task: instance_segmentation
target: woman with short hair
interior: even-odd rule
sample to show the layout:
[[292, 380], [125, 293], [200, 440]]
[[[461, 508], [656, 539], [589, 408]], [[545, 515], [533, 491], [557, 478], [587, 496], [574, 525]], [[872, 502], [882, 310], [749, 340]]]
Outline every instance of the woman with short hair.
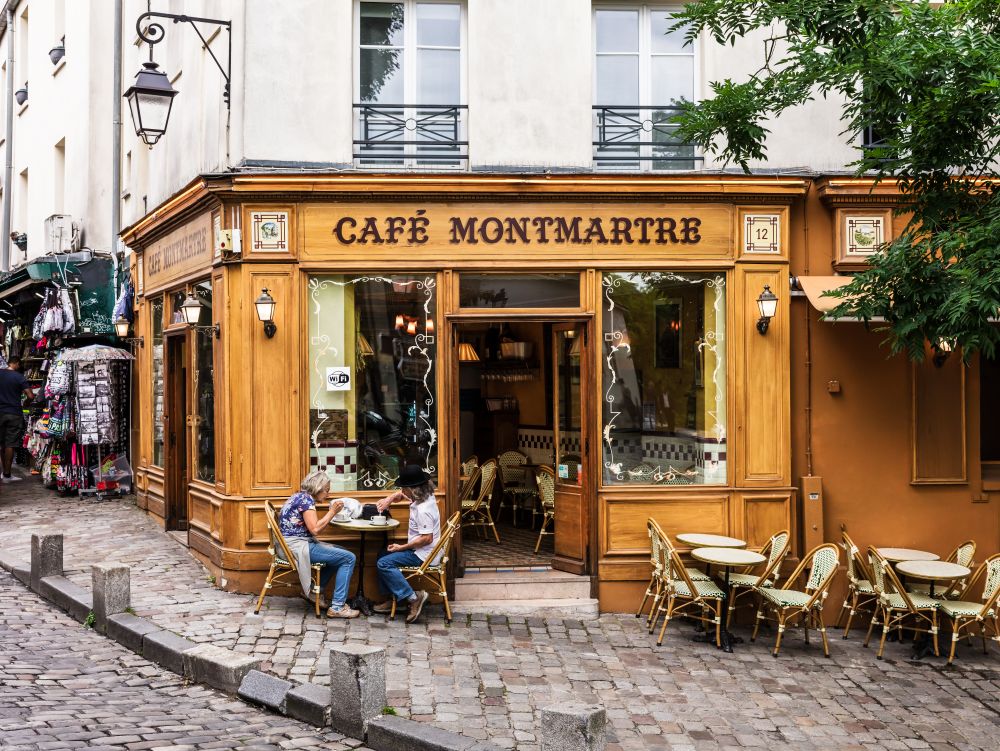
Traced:
[[325, 591], [330, 579], [334, 578], [334, 590], [327, 616], [331, 618], [356, 618], [360, 613], [346, 604], [349, 586], [356, 562], [355, 554], [336, 545], [318, 541], [315, 536], [325, 529], [333, 518], [345, 506], [342, 500], [331, 500], [326, 514], [320, 518], [316, 507], [328, 499], [330, 488], [330, 477], [324, 472], [315, 471], [306, 476], [300, 484], [300, 490], [287, 499], [278, 516], [278, 522], [281, 533], [297, 561], [300, 571], [308, 571], [311, 564], [322, 563], [323, 567], [320, 577], [321, 593]]

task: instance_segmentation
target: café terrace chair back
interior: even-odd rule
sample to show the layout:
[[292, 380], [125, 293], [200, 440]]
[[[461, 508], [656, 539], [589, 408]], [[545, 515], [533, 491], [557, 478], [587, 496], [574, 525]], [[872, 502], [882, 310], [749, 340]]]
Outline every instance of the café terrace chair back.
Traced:
[[743, 572], [731, 573], [729, 579], [730, 586], [728, 611], [727, 616], [727, 629], [738, 602], [739, 598], [753, 595], [758, 587], [771, 587], [776, 584], [780, 571], [780, 567], [790, 551], [790, 537], [788, 529], [773, 534], [761, 550], [761, 554], [767, 556], [764, 568], [758, 573], [753, 573], [753, 567], [747, 567]]
[[497, 474], [497, 468], [496, 461], [491, 459], [475, 469], [466, 485], [474, 489], [478, 480], [478, 492], [474, 497], [461, 497], [460, 526], [464, 528], [474, 528], [478, 531], [492, 531], [496, 543], [500, 545], [500, 539], [491, 513], [490, 504]]
[[537, 495], [537, 490], [528, 484], [524, 466], [528, 462], [526, 454], [516, 450], [509, 450], [500, 454], [496, 460], [499, 467], [502, 493], [500, 510], [497, 517], [502, 519], [502, 510], [510, 503], [512, 522], [516, 528], [518, 510], [524, 510], [535, 511], [534, 507], [526, 505]]
[[555, 506], [555, 474], [552, 468], [547, 466], [538, 466], [536, 472], [536, 479], [539, 501], [543, 516], [534, 553], [538, 553], [544, 535], [553, 535], [554, 531], [545, 531], [550, 524], [554, 524]]
[[[952, 664], [958, 640], [964, 635], [971, 635], [972, 630], [977, 627], [982, 640], [984, 654], [987, 652], [987, 639], [995, 641], [1000, 645], [1000, 625], [998, 625], [998, 611], [1000, 611], [1000, 554], [995, 554], [984, 561], [969, 580], [960, 600], [944, 600], [939, 603], [939, 609], [952, 622], [952, 638], [948, 660], [948, 664]], [[985, 578], [981, 603], [972, 600], [973, 592], [979, 581]]]
[[463, 476], [470, 477], [479, 465], [478, 455], [471, 455], [461, 463], [461, 473]]
[[[257, 601], [254, 613], [258, 615], [265, 597], [269, 593], [274, 583], [285, 584], [298, 588], [300, 586], [297, 561], [284, 540], [277, 522], [276, 513], [271, 501], [264, 501], [264, 508], [269, 536], [268, 552], [271, 558], [269, 570]], [[316, 563], [311, 565], [312, 592], [316, 616], [320, 617], [321, 588], [320, 579], [323, 564]]]
[[721, 647], [722, 610], [725, 593], [712, 581], [695, 581], [691, 578], [676, 549], [662, 547], [664, 573], [663, 591], [652, 618], [652, 627], [663, 615], [663, 623], [657, 639], [657, 646], [661, 646], [670, 619], [675, 616], [683, 616], [706, 623], [714, 623], [716, 647]]
[[903, 586], [891, 565], [875, 548], [870, 546], [868, 550], [870, 565], [873, 576], [872, 584], [878, 595], [877, 611], [869, 627], [864, 646], [868, 646], [874, 626], [878, 623], [882, 623], [882, 633], [878, 650], [876, 654], [877, 658], [882, 660], [885, 642], [891, 628], [899, 627], [901, 637], [903, 621], [911, 616], [917, 622], [907, 624], [906, 628], [918, 633], [931, 633], [935, 657], [939, 655], [938, 634], [938, 617], [939, 601], [924, 594], [908, 592]]
[[[945, 560], [972, 569], [974, 565], [974, 560], [977, 546], [974, 540], [966, 540], [954, 548]], [[966, 579], [955, 580], [947, 587], [934, 596], [938, 599], [956, 599], [965, 591], [967, 584]], [[926, 583], [917, 583], [907, 587], [910, 592], [925, 594], [930, 594], [930, 585]]]
[[663, 560], [661, 550], [661, 543], [660, 539], [662, 535], [658, 525], [651, 516], [647, 521], [647, 532], [650, 539], [651, 559], [650, 557], [651, 577], [635, 615], [638, 619], [642, 614], [647, 602], [652, 598], [652, 602], [649, 616], [651, 618], [658, 604], [661, 591]]
[[[428, 593], [441, 597], [445, 612], [447, 624], [452, 622], [452, 616], [447, 591], [447, 580], [446, 571], [450, 549], [455, 535], [460, 527], [460, 511], [455, 511], [449, 518], [442, 529], [439, 539], [426, 558], [420, 566], [404, 567], [399, 568], [408, 582], [426, 579], [433, 587]], [[389, 618], [394, 620], [398, 601], [393, 597]]]
[[847, 639], [855, 615], [860, 612], [869, 612], [874, 618], [874, 613], [878, 600], [878, 596], [872, 584], [873, 576], [865, 559], [860, 550], [842, 525], [842, 538], [841, 547], [845, 549], [848, 589], [835, 627], [839, 628], [844, 620], [845, 610], [847, 617], [842, 638]]
[[[829, 542], [814, 548], [799, 564], [782, 587], [760, 588], [756, 590], [761, 597], [751, 641], [755, 641], [762, 621], [768, 619], [768, 612], [772, 613], [778, 629], [773, 655], [778, 656], [784, 632], [789, 625], [802, 625], [805, 642], [809, 644], [809, 631], [811, 627], [820, 630], [825, 656], [829, 658], [829, 648], [823, 616], [823, 608], [828, 591], [839, 564], [839, 553], [837, 545]], [[802, 591], [793, 588], [808, 566], [809, 575]]]

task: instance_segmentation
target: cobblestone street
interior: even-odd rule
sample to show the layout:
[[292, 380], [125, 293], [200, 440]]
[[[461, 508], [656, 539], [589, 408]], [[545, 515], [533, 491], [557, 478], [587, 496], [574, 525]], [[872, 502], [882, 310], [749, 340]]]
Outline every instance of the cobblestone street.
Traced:
[[[770, 657], [771, 633], [756, 644], [741, 644], [732, 655], [689, 641], [690, 626], [673, 624], [661, 649], [632, 615], [605, 615], [591, 622], [513, 618], [459, 618], [448, 628], [435, 607], [414, 627], [376, 617], [348, 622], [315, 619], [300, 600], [271, 598], [260, 616], [252, 615], [253, 597], [221, 592], [187, 551], [126, 500], [92, 502], [59, 498], [28, 480], [3, 486], [0, 501], [0, 549], [5, 558], [28, 561], [31, 531], [55, 527], [64, 532], [67, 577], [89, 588], [91, 563], [114, 560], [132, 566], [132, 599], [136, 613], [189, 638], [257, 655], [266, 661], [264, 668], [299, 680], [328, 681], [326, 647], [346, 641], [388, 646], [389, 703], [401, 714], [523, 751], [536, 751], [539, 708], [567, 699], [601, 703], [608, 711], [614, 751], [666, 748], [697, 749], [728, 747], [995, 749], [1000, 732], [1000, 654], [961, 645], [954, 669], [934, 657], [911, 663], [908, 646], [888, 644], [884, 662], [862, 647], [863, 629], [847, 641], [831, 639], [832, 659], [824, 659], [818, 643], [806, 648], [799, 633], [788, 635], [779, 660]], [[67, 619], [5, 575], [0, 580], [2, 680], [0, 746], [7, 748], [153, 747], [211, 748], [209, 737], [225, 735], [232, 748], [297, 747], [319, 737], [311, 729], [253, 709], [201, 687], [191, 687]], [[42, 745], [42, 737], [64, 745]]]

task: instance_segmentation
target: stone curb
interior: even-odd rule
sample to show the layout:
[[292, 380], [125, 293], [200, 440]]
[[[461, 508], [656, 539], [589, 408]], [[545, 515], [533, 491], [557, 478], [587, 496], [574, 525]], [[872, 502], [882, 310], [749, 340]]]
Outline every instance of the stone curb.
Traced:
[[184, 653], [189, 650], [195, 648], [197, 644], [172, 632], [159, 630], [143, 635], [142, 646], [142, 657], [182, 676], [186, 676]]
[[183, 652], [183, 673], [193, 681], [206, 684], [230, 694], [237, 694], [243, 680], [250, 670], [259, 670], [263, 660], [258, 659], [210, 644], [202, 644]]
[[296, 686], [286, 693], [286, 712], [289, 716], [317, 727], [324, 727], [330, 725], [331, 695], [330, 688], [307, 682]]
[[93, 610], [93, 602], [91, 593], [62, 576], [47, 576], [39, 580], [39, 594], [52, 602], [79, 622], [85, 623]]
[[281, 714], [286, 714], [287, 695], [293, 687], [294, 683], [252, 668], [244, 677], [238, 689], [237, 694], [244, 701], [264, 707]]
[[141, 655], [143, 651], [143, 640], [146, 635], [163, 630], [160, 627], [150, 621], [129, 613], [120, 613], [108, 616], [106, 633], [108, 637], [130, 650]]
[[460, 734], [408, 719], [391, 715], [385, 715], [369, 721], [366, 745], [375, 751], [500, 751], [500, 747], [490, 743], [476, 740]]

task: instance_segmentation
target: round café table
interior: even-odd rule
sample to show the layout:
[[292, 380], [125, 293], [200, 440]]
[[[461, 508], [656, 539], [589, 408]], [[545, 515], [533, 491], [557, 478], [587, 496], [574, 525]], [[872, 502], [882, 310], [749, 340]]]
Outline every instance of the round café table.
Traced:
[[721, 632], [722, 649], [730, 654], [733, 650], [733, 645], [742, 641], [739, 637], [732, 635], [725, 626], [728, 613], [730, 585], [730, 569], [735, 566], [739, 567], [756, 565], [764, 562], [768, 559], [760, 553], [729, 547], [699, 547], [691, 551], [691, 557], [709, 564], [724, 566], [725, 576], [724, 594], [720, 616], [724, 625]]
[[934, 587], [936, 582], [943, 581], [949, 582], [967, 577], [971, 574], [971, 569], [956, 563], [933, 560], [906, 560], [896, 564], [896, 570], [912, 578], [928, 581], [930, 586], [929, 595], [934, 598]]
[[882, 547], [877, 549], [880, 555], [891, 563], [898, 563], [906, 561], [935, 561], [939, 560], [940, 556], [931, 552], [904, 548]]
[[389, 518], [386, 525], [376, 525], [367, 520], [353, 519], [346, 521], [331, 520], [331, 524], [341, 529], [358, 533], [360, 538], [359, 551], [358, 584], [356, 594], [349, 602], [351, 606], [367, 616], [372, 614], [371, 601], [364, 595], [364, 581], [366, 546], [367, 533], [378, 532], [383, 534], [387, 545], [389, 532], [397, 528], [400, 524], [398, 520]]
[[742, 548], [746, 547], [746, 541], [736, 538], [713, 534], [689, 533], [682, 533], [675, 536], [678, 541], [695, 548], [709, 547], [716, 548]]

